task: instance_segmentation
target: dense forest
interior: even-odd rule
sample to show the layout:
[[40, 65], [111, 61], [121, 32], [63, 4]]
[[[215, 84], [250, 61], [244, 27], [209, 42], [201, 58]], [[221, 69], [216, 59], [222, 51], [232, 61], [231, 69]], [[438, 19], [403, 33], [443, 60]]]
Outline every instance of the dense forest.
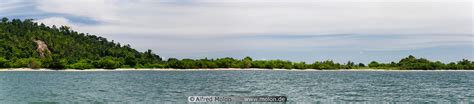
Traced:
[[155, 54], [150, 49], [144, 52], [140, 52], [130, 47], [130, 45], [123, 45], [110, 41], [105, 38], [85, 33], [79, 33], [66, 26], [47, 26], [41, 23], [39, 24], [30, 19], [24, 19], [26, 20], [2, 18], [0, 25], [0, 68], [31, 68], [35, 69], [39, 68], [62, 69], [83, 69], [102, 68], [106, 69], [125, 68], [172, 68], [185, 69], [208, 68], [254, 68], [277, 69], [320, 69], [324, 70], [335, 69], [365, 69], [369, 68], [376, 69], [424, 70], [449, 69], [457, 70], [460, 69], [474, 69], [474, 62], [464, 59], [460, 61], [445, 64], [439, 61], [432, 61], [422, 58], [417, 58], [411, 55], [397, 62], [385, 63], [381, 63], [373, 61], [367, 65], [360, 63], [349, 62], [341, 64], [330, 60], [322, 61], [317, 61], [313, 63], [297, 62], [292, 62], [284, 60], [254, 60], [248, 56], [243, 59], [226, 58], [210, 59], [182, 59], [170, 58], [167, 60], [162, 60], [160, 56]]

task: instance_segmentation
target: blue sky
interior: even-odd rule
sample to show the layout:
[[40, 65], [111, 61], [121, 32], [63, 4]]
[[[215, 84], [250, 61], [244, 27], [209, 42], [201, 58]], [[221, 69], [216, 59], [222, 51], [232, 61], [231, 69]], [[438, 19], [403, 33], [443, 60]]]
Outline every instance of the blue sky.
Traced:
[[396, 61], [409, 55], [413, 55], [443, 62], [449, 62], [464, 59], [474, 60], [473, 9], [473, 2], [469, 0], [458, 0], [454, 3], [450, 0], [1, 0], [0, 5], [0, 17], [17, 18], [23, 19], [30, 18], [48, 25], [67, 25], [78, 31], [98, 35], [123, 44], [128, 44], [141, 51], [151, 49], [157, 54], [165, 58], [173, 57], [178, 58], [213, 58], [228, 57], [241, 58], [248, 56], [263, 60], [274, 59], [313, 62], [317, 60], [333, 60], [339, 62], [353, 61], [367, 63], [373, 60], [384, 62]]

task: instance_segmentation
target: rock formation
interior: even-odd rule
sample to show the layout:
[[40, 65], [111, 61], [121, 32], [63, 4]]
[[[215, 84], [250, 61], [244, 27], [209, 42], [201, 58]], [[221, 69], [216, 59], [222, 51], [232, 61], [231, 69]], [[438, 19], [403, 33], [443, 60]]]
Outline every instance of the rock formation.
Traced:
[[37, 51], [42, 59], [43, 58], [44, 58], [46, 53], [50, 53], [50, 51], [47, 46], [43, 41], [39, 40], [35, 40], [34, 42], [36, 42], [37, 46]]

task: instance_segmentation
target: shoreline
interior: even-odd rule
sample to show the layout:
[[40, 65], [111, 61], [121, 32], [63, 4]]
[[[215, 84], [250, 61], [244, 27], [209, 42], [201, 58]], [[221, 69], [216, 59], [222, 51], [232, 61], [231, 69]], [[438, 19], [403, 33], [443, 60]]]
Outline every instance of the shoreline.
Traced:
[[406, 70], [386, 69], [332, 69], [328, 70], [308, 69], [269, 69], [249, 68], [245, 69], [235, 68], [226, 68], [206, 69], [182, 69], [162, 68], [145, 68], [141, 69], [129, 68], [109, 69], [87, 69], [83, 70], [77, 69], [63, 69], [59, 70], [47, 69], [41, 69], [21, 68], [6, 68], [4, 69], [0, 69], [0, 72], [9, 71], [395, 71], [399, 72], [408, 71], [454, 71], [474, 71], [474, 70]]

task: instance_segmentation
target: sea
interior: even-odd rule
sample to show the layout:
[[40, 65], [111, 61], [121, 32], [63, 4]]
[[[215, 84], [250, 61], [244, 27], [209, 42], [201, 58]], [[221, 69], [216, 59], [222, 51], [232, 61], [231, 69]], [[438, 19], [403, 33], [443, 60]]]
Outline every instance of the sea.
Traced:
[[474, 71], [292, 71], [270, 70], [210, 70], [198, 71], [194, 70], [164, 71], [149, 71], [6, 71], [0, 72], [0, 103], [32, 103], [45, 104], [68, 103], [158, 103], [165, 102], [188, 103], [188, 96], [287, 96], [287, 103], [296, 102], [327, 103], [443, 103], [474, 104]]

